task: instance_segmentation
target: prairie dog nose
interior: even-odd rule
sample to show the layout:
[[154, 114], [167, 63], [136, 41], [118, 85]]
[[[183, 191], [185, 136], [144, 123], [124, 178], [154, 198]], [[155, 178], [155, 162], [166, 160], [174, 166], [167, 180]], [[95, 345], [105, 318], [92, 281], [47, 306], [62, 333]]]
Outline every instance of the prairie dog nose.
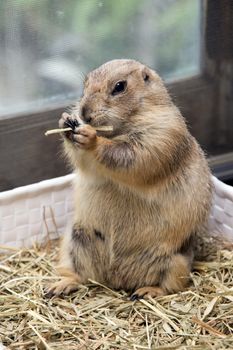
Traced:
[[80, 116], [86, 123], [90, 123], [92, 119], [90, 116], [90, 112], [91, 112], [89, 108], [88, 109], [85, 105], [81, 107], [80, 114], [81, 114]]

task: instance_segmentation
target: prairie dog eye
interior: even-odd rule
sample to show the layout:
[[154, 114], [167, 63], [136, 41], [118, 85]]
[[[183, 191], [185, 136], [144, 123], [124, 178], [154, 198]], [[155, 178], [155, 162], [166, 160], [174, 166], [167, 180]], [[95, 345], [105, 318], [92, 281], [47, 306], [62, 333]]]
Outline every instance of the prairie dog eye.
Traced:
[[113, 89], [111, 94], [114, 96], [121, 93], [125, 91], [127, 85], [127, 81], [120, 81], [116, 83], [114, 87], [114, 89]]

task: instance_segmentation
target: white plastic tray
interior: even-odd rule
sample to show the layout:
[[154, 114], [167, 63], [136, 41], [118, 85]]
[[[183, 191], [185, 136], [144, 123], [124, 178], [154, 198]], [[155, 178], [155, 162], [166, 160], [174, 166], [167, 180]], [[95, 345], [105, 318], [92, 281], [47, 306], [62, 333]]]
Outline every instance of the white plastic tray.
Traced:
[[[49, 238], [55, 238], [60, 234], [64, 233], [67, 223], [71, 221], [73, 210], [73, 201], [72, 182], [74, 178], [74, 173], [66, 176], [52, 179], [0, 193], [0, 244], [13, 247], [30, 246], [36, 241], [44, 241], [49, 232]], [[210, 230], [213, 234], [222, 235], [233, 241], [233, 188], [225, 184], [213, 177], [213, 181], [215, 189], [214, 201], [209, 221]]]
[[13, 247], [31, 246], [34, 241], [43, 241], [48, 234], [50, 238], [54, 238], [63, 233], [67, 223], [72, 218], [73, 206], [72, 181], [75, 175], [71, 174], [69, 175], [44, 181], [34, 184], [21, 187], [0, 193], [0, 244]]

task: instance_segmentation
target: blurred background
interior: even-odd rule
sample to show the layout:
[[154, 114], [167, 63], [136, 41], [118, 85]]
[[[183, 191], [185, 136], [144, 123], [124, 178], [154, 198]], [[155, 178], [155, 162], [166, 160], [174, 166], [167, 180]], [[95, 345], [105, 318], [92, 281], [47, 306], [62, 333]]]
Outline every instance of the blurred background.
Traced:
[[40, 0], [0, 0], [0, 7], [0, 171], [0, 189], [3, 190], [57, 176], [63, 175], [70, 171], [65, 165], [59, 153], [58, 136], [47, 139], [42, 135], [47, 128], [55, 128], [61, 112], [69, 105], [79, 98], [82, 90], [82, 82], [85, 74], [108, 60], [116, 58], [134, 58], [154, 68], [163, 78], [175, 101], [187, 120], [191, 133], [196, 137], [211, 159], [213, 169], [219, 177], [229, 182], [233, 178], [232, 113], [233, 108], [229, 101], [232, 91], [232, 57], [226, 58], [225, 52], [229, 51], [229, 41], [226, 37], [232, 27], [228, 19], [233, 9], [230, 1], [200, 0]]
[[200, 2], [196, 0], [163, 0], [159, 1], [149, 0], [120, 0], [116, 1], [70, 0], [26, 0], [8, 1], [0, 1], [0, 38], [1, 42], [0, 59], [0, 112], [2, 116], [17, 113], [32, 111], [47, 106], [58, 105], [78, 97], [82, 88], [82, 81], [84, 74], [108, 60], [115, 58], [134, 58], [156, 68], [164, 79], [178, 79], [198, 73], [200, 69]]

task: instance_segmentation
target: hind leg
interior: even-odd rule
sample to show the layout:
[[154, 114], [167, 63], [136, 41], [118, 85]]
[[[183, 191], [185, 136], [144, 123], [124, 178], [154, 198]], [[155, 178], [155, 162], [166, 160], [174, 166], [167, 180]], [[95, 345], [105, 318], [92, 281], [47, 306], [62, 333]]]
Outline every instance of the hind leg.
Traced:
[[169, 269], [167, 270], [163, 279], [161, 282], [161, 287], [166, 293], [167, 294], [176, 293], [180, 291], [182, 291], [188, 286], [190, 279], [191, 266], [189, 257], [180, 254], [176, 254], [178, 255], [173, 256]]
[[177, 254], [167, 259], [169, 260], [163, 265], [166, 267], [163, 278], [158, 286], [146, 286], [138, 289], [131, 295], [131, 300], [134, 300], [149, 296], [154, 297], [165, 295], [182, 291], [186, 288], [189, 282], [190, 266], [190, 259], [182, 254]]
[[93, 263], [93, 257], [96, 253], [95, 244], [92, 243], [92, 239], [91, 232], [83, 227], [77, 222], [72, 228], [72, 230], [65, 235], [62, 241], [60, 252], [59, 266], [57, 268], [58, 273], [61, 275], [61, 280], [52, 284], [47, 290], [46, 296], [50, 297], [52, 296], [67, 295], [73, 291], [77, 290], [80, 284], [87, 283], [88, 279], [96, 280], [95, 270], [95, 266]]
[[83, 282], [78, 274], [74, 270], [70, 253], [69, 252], [69, 237], [65, 236], [61, 242], [59, 257], [59, 264], [56, 268], [57, 273], [62, 277], [59, 281], [53, 283], [45, 288], [45, 297], [50, 298], [54, 296], [67, 295], [74, 291], [78, 289], [79, 284]]

